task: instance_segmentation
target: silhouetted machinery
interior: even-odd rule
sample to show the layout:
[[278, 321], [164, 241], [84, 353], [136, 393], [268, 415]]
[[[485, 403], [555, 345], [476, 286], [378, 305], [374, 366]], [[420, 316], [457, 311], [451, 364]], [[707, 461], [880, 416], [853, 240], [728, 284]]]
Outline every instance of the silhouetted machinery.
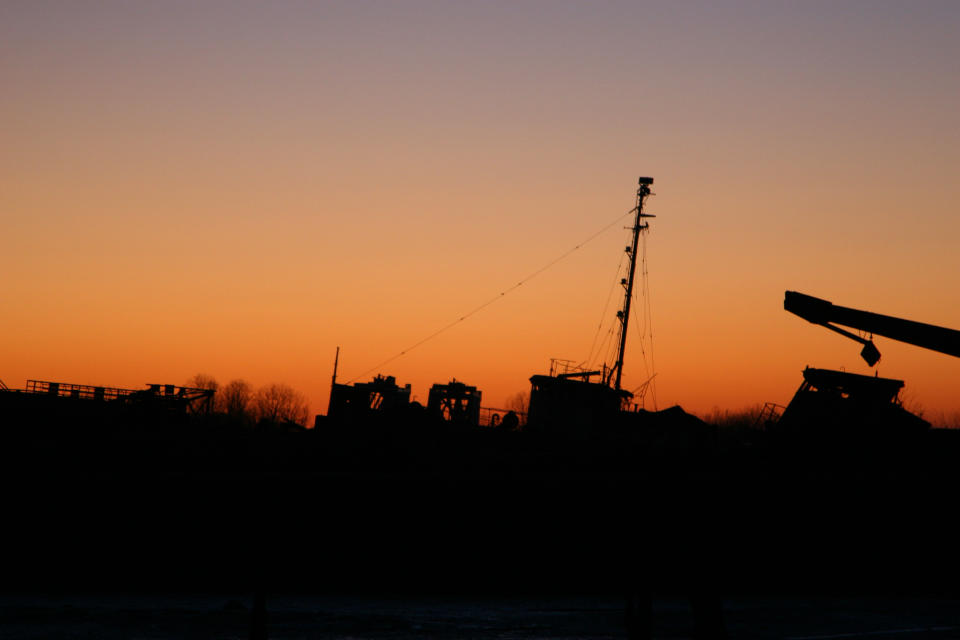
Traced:
[[387, 416], [410, 406], [411, 384], [399, 387], [394, 376], [384, 376], [378, 375], [369, 383], [342, 384], [333, 382], [331, 390], [327, 417], [342, 423], [363, 422], [377, 416]]
[[470, 386], [453, 379], [449, 384], [434, 384], [429, 391], [427, 410], [431, 414], [446, 422], [463, 425], [475, 426], [479, 425], [482, 392], [474, 386]]
[[[899, 397], [903, 381], [822, 369], [807, 368], [803, 373], [804, 381], [780, 419], [778, 428], [785, 430], [801, 427], [807, 429], [866, 426], [873, 429], [886, 428], [899, 432], [930, 427], [929, 423], [903, 409]], [[828, 301], [792, 291], [785, 291], [784, 309], [801, 317], [812, 323], [820, 325], [862, 344], [861, 357], [872, 367], [880, 360], [880, 354], [873, 341], [873, 335], [879, 335], [960, 358], [960, 331], [836, 305]], [[868, 338], [850, 332], [837, 325], [869, 333]]]
[[[335, 358], [327, 416], [317, 415], [314, 427], [319, 427], [330, 420], [337, 424], [359, 424], [397, 417], [409, 412], [412, 407], [420, 408], [419, 402], [411, 402], [411, 384], [399, 387], [394, 376], [377, 375], [370, 383], [341, 384], [336, 381], [339, 362], [339, 346]], [[478, 426], [480, 421], [482, 392], [476, 386], [469, 386], [454, 379], [448, 384], [434, 384], [429, 391], [427, 410], [435, 418], [451, 424]]]
[[801, 317], [812, 323], [820, 325], [863, 344], [861, 355], [870, 366], [874, 366], [880, 359], [880, 354], [873, 343], [872, 337], [864, 338], [834, 325], [840, 325], [869, 333], [886, 337], [950, 355], [960, 358], [960, 331], [865, 311], [835, 305], [828, 301], [792, 291], [785, 291], [784, 309]]

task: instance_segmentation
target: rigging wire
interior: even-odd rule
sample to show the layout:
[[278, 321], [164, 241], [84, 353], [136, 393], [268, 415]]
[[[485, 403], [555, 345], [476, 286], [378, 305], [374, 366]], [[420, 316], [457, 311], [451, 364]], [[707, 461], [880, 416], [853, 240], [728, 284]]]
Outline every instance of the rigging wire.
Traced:
[[637, 209], [634, 207], [629, 211], [621, 214], [611, 222], [559, 256], [525, 277], [516, 283], [465, 314], [443, 326], [405, 349], [349, 380], [346, 384], [350, 384], [372, 372], [405, 355], [412, 350], [431, 340], [484, 309], [558, 263], [618, 223], [625, 217], [633, 213]]
[[[638, 319], [634, 324], [637, 333], [646, 376], [650, 379], [652, 364], [647, 357], [647, 347], [648, 337], [652, 349], [652, 336], [648, 336], [648, 331], [652, 331], [650, 308], [648, 302], [648, 294], [649, 290], [646, 269], [646, 234], [643, 235], [641, 249], [641, 275], [639, 293], [636, 288], [633, 293], [633, 300], [638, 310]], [[644, 300], [641, 305], [641, 298]]]
[[597, 342], [603, 328], [604, 320], [607, 316], [607, 312], [612, 298], [615, 287], [620, 280], [620, 274], [623, 266], [623, 262], [626, 254], [621, 254], [613, 282], [611, 285], [605, 305], [599, 321], [598, 326], [586, 359], [577, 366], [588, 365], [593, 362], [594, 352]]
[[[634, 300], [640, 312], [641, 317], [638, 319], [643, 320], [644, 327], [642, 329], [639, 322], [635, 324], [638, 341], [642, 358], [645, 376], [644, 381], [634, 392], [640, 389], [645, 388], [643, 396], [645, 406], [645, 399], [649, 391], [655, 411], [657, 407], [656, 396], [653, 381], [657, 374], [653, 367], [652, 356], [652, 335], [647, 331], [650, 327], [649, 320], [650, 315], [646, 311], [646, 297], [642, 306], [636, 291], [634, 293]], [[649, 346], [650, 355], [648, 359], [648, 347]]]
[[612, 354], [616, 354], [616, 342], [615, 342], [617, 333], [615, 324], [611, 323], [610, 327], [596, 354], [596, 358], [604, 357], [598, 364], [606, 365]]
[[[640, 285], [632, 291], [632, 297], [637, 313], [635, 317], [634, 324], [642, 357], [646, 380], [640, 388], [646, 387], [650, 392], [654, 409], [657, 410], [656, 386], [655, 379], [656, 375], [655, 362], [653, 358], [652, 307], [650, 299], [649, 274], [647, 256], [647, 235], [644, 231], [640, 251]], [[597, 358], [604, 358], [601, 362], [616, 361], [618, 355], [618, 345], [615, 341], [618, 325], [611, 316], [609, 328], [598, 346], [597, 341], [604, 327], [604, 323], [613, 291], [620, 277], [625, 255], [621, 255], [614, 284], [611, 286], [601, 319], [587, 358], [577, 366], [586, 366], [591, 369], [600, 365], [595, 363]]]
[[[644, 326], [642, 329], [639, 323], [634, 323], [638, 339], [646, 376], [649, 378], [651, 374], [650, 371], [650, 364], [647, 358], [646, 347], [647, 336], [646, 329], [646, 317], [641, 318], [644, 322]], [[643, 307], [641, 307], [640, 297], [635, 290], [632, 298], [639, 309], [643, 312]]]
[[611, 335], [613, 338], [612, 343], [605, 359], [604, 362], [612, 362], [616, 363], [618, 361], [619, 351], [619, 340], [615, 339], [619, 332], [616, 326], [613, 326], [611, 330]]
[[[648, 272], [647, 251], [646, 234], [644, 234], [642, 242], [641, 265], [641, 279], [644, 302], [645, 328], [649, 339], [650, 369], [656, 374], [653, 346], [652, 311]], [[650, 379], [650, 389], [653, 395], [653, 404], [655, 412], [658, 409], [657, 402], [656, 377]]]

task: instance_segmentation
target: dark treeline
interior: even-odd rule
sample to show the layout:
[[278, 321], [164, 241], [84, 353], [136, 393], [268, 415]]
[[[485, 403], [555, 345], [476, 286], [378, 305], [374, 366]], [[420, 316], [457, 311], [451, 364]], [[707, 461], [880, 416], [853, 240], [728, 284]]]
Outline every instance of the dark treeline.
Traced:
[[212, 401], [194, 409], [205, 414], [217, 413], [227, 417], [231, 423], [252, 425], [263, 423], [275, 425], [307, 426], [310, 416], [306, 397], [298, 391], [283, 383], [272, 383], [256, 389], [244, 379], [234, 379], [221, 386], [214, 377], [207, 374], [195, 374], [185, 386], [213, 391]]

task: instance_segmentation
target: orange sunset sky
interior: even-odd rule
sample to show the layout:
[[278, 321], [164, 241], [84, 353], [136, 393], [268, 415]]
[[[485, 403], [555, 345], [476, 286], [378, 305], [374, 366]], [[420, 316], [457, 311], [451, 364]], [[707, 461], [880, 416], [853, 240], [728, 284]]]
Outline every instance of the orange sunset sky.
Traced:
[[[195, 373], [290, 385], [308, 395], [313, 412], [325, 413], [335, 348], [341, 345], [340, 380], [350, 380], [455, 319], [559, 256], [633, 207], [637, 176], [655, 177], [648, 250], [657, 404], [700, 412], [791, 399], [805, 365], [869, 373], [856, 344], [782, 311], [783, 290], [797, 290], [849, 306], [960, 329], [960, 3], [954, 2], [96, 2], [0, 2], [0, 378], [13, 388], [33, 379], [138, 388], [149, 382], [182, 384]], [[481, 388], [486, 406], [501, 406], [554, 358], [586, 359], [628, 236], [626, 219], [495, 304], [383, 368], [425, 402], [430, 384], [456, 378]], [[878, 337], [880, 375], [905, 379], [908, 406], [925, 408], [928, 418], [960, 410], [960, 360]], [[635, 388], [647, 377], [634, 332], [628, 345], [624, 387]]]

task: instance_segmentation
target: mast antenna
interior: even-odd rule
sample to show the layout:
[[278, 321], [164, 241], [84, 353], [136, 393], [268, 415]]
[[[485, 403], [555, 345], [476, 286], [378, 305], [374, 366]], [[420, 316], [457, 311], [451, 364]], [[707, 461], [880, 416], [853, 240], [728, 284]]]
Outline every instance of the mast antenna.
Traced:
[[614, 389], [620, 391], [628, 324], [633, 294], [637, 256], [640, 234], [649, 228], [649, 223], [641, 221], [643, 218], [657, 217], [643, 212], [644, 203], [651, 193], [651, 186], [654, 181], [652, 177], [640, 177], [638, 181], [638, 188], [636, 196], [636, 205], [633, 211], [636, 215], [633, 227], [632, 246], [625, 247], [630, 261], [628, 278], [622, 279], [621, 284], [625, 289], [625, 294], [623, 308], [617, 314], [621, 327], [618, 350], [618, 359], [610, 370], [611, 375], [615, 369]]
[[329, 407], [332, 403], [334, 393], [334, 389], [336, 385], [340, 346], [337, 346], [336, 351], [335, 359], [332, 376], [331, 388], [330, 395], [330, 399], [328, 405], [328, 416], [329, 414]]

